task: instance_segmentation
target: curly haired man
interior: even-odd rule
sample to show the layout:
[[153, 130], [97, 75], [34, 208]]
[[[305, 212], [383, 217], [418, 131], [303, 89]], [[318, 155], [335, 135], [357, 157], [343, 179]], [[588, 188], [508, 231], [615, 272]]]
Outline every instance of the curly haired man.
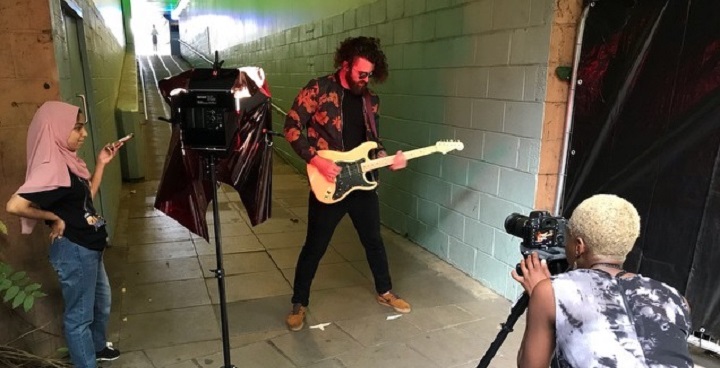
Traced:
[[[285, 137], [297, 154], [329, 182], [334, 182], [341, 169], [335, 162], [317, 155], [317, 150], [349, 151], [368, 141], [376, 142], [379, 149], [371, 154], [380, 158], [387, 155], [378, 135], [378, 116], [379, 98], [368, 87], [369, 81], [382, 82], [388, 77], [388, 67], [378, 39], [367, 37], [346, 38], [336, 50], [334, 61], [337, 69], [333, 74], [313, 79], [301, 90], [288, 113], [284, 128]], [[365, 249], [367, 260], [374, 278], [377, 302], [391, 308], [400, 313], [410, 313], [410, 305], [393, 293], [386, 252], [380, 233], [379, 199], [375, 190], [358, 190], [349, 193], [342, 201], [330, 204], [320, 202], [311, 192], [309, 196], [308, 225], [305, 243], [298, 258], [294, 281], [294, 292], [291, 300], [293, 307], [286, 320], [288, 327], [295, 332], [302, 329], [309, 300], [311, 283], [336, 227], [345, 214], [349, 215]], [[406, 157], [398, 150], [389, 169], [396, 170], [406, 167]], [[377, 173], [367, 173], [374, 177]]]

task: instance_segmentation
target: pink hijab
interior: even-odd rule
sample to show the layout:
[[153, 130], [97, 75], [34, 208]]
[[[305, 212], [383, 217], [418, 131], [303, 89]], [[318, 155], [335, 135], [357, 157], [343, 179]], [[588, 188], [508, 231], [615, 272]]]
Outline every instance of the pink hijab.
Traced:
[[[63, 102], [55, 101], [46, 101], [36, 112], [28, 129], [27, 144], [27, 166], [25, 183], [18, 189], [17, 193], [32, 193], [48, 191], [63, 187], [69, 187], [71, 183], [68, 168], [76, 175], [85, 179], [90, 179], [90, 174], [84, 161], [74, 152], [69, 150], [67, 140], [76, 123], [79, 108]], [[33, 219], [21, 218], [22, 230], [23, 235], [31, 233], [37, 221]]]

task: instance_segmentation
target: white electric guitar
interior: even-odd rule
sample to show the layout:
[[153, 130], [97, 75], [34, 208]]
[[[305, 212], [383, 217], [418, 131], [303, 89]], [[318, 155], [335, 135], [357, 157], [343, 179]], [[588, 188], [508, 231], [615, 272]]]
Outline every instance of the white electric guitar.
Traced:
[[[338, 202], [345, 198], [349, 193], [355, 190], [373, 190], [379, 183], [367, 179], [365, 173], [383, 167], [393, 165], [394, 155], [376, 159], [371, 159], [367, 156], [370, 150], [377, 148], [377, 142], [367, 141], [350, 151], [346, 152], [327, 150], [321, 150], [316, 153], [321, 157], [332, 161], [342, 169], [333, 182], [329, 182], [318, 170], [314, 165], [307, 164], [307, 172], [311, 188], [317, 199], [322, 203], [329, 204]], [[461, 150], [465, 147], [461, 141], [439, 141], [434, 145], [405, 152], [403, 153], [408, 160], [438, 152], [445, 154], [453, 150]]]

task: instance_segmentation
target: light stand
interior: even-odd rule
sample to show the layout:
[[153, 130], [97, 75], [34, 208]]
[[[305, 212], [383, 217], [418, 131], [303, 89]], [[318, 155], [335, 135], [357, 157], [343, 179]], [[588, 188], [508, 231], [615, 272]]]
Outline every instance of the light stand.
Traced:
[[218, 60], [218, 53], [216, 50], [212, 69], [195, 69], [196, 76], [188, 82], [188, 90], [173, 99], [176, 107], [173, 111], [174, 115], [172, 120], [180, 124], [182, 141], [185, 147], [197, 151], [205, 162], [205, 167], [209, 172], [210, 184], [212, 188], [212, 199], [216, 257], [216, 269], [210, 270], [218, 280], [218, 284], [223, 354], [223, 368], [237, 368], [231, 363], [225, 282], [221, 234], [221, 225], [218, 200], [218, 184], [216, 168], [217, 161], [227, 153], [232, 145], [232, 138], [237, 130], [232, 118], [240, 112], [236, 107], [239, 103], [230, 92], [238, 74], [238, 69], [221, 69], [223, 62]]
[[221, 237], [221, 228], [219, 210], [217, 188], [216, 170], [215, 163], [218, 158], [211, 150], [208, 154], [203, 156], [208, 162], [208, 168], [210, 172], [210, 178], [213, 196], [213, 217], [215, 237], [216, 259], [216, 269], [212, 270], [218, 280], [219, 300], [220, 308], [223, 353], [224, 365], [220, 368], [237, 368], [231, 362], [230, 355], [228, 322], [226, 300], [223, 260]]
[[[204, 174], [196, 178], [194, 173], [192, 180], [201, 179], [203, 190], [203, 209], [207, 208], [207, 178], [212, 186], [213, 219], [216, 255], [216, 269], [210, 270], [218, 280], [218, 284], [223, 355], [223, 368], [236, 368], [231, 362], [226, 296], [218, 196], [219, 175], [220, 181], [228, 182], [225, 164], [231, 166], [229, 175], [236, 190], [240, 191], [238, 182], [248, 177], [244, 166], [236, 172], [237, 163], [255, 162], [255, 154], [264, 152], [253, 150], [263, 145], [257, 142], [267, 130], [251, 124], [242, 124], [241, 120], [245, 115], [253, 119], [261, 115], [246, 115], [247, 110], [258, 106], [269, 98], [268, 93], [254, 93], [260, 90], [252, 79], [238, 69], [223, 69], [216, 50], [215, 59], [211, 69], [194, 68], [168, 80], [161, 87], [172, 108], [170, 122], [177, 125], [179, 129], [181, 151], [192, 150], [199, 155], [188, 157], [183, 153], [183, 160], [191, 160], [194, 167], [201, 165]], [[258, 188], [250, 187], [247, 189], [257, 197], [261, 184], [257, 184]], [[204, 226], [202, 230], [203, 236], [208, 232]], [[241, 192], [241, 198], [245, 203], [245, 198]], [[252, 149], [242, 145], [247, 143]], [[264, 160], [269, 156], [260, 156]], [[219, 174], [217, 165], [221, 165]], [[240, 99], [244, 99], [241, 107]], [[204, 161], [199, 163], [198, 158]]]

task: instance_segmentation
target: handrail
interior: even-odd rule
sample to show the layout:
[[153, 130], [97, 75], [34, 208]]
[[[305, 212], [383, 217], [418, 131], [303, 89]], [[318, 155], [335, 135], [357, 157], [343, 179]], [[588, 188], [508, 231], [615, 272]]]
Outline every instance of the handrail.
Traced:
[[145, 118], [143, 122], [144, 124], [148, 119], [148, 113], [147, 98], [145, 90], [146, 86], [144, 75], [143, 67], [141, 61], [136, 57], [135, 59], [136, 63], [136, 67], [138, 72], [141, 85], [141, 92], [143, 103], [143, 110]]
[[286, 112], [281, 108], [275, 104], [271, 102], [271, 105], [273, 109], [274, 109], [285, 117], [287, 116], [287, 112]]
[[189, 49], [196, 54], [202, 58], [203, 60], [212, 65], [214, 64], [213, 61], [212, 61], [202, 53], [186, 42], [180, 39], [178, 39], [179, 43], [183, 44]]

